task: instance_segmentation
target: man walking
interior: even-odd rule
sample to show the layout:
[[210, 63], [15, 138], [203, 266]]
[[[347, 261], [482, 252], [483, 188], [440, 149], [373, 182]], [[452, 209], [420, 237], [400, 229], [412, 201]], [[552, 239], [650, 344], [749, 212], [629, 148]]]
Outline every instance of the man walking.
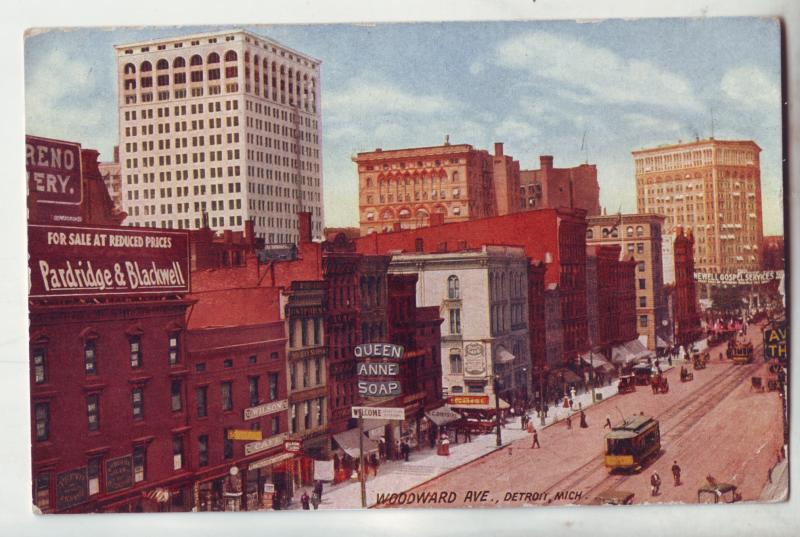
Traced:
[[677, 463], [675, 460], [671, 468], [674, 479], [674, 486], [680, 486], [681, 484], [681, 469], [679, 465]]
[[302, 509], [305, 510], [309, 510], [310, 508], [310, 498], [306, 491], [304, 491], [300, 498], [301, 500]]
[[581, 408], [580, 413], [580, 427], [583, 428], [588, 428], [588, 424], [587, 423], [585, 414], [583, 410]]
[[540, 444], [538, 438], [538, 433], [536, 429], [534, 427], [532, 434], [532, 449], [535, 448], [540, 448]]
[[654, 471], [650, 478], [651, 488], [651, 496], [656, 496], [659, 494], [659, 490], [661, 483], [661, 479], [658, 473]]

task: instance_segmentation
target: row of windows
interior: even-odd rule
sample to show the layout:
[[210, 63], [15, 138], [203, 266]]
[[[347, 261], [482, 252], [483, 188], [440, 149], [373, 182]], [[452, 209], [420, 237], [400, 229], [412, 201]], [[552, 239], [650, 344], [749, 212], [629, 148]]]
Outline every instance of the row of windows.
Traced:
[[[618, 226], [611, 227], [602, 227], [602, 238], [618, 238], [619, 236]], [[644, 227], [640, 225], [635, 228], [636, 237], [644, 237]], [[634, 236], [634, 230], [633, 226], [627, 226], [625, 232], [625, 236], [629, 238]], [[587, 228], [586, 233], [586, 239], [594, 239], [594, 230], [591, 228]]]

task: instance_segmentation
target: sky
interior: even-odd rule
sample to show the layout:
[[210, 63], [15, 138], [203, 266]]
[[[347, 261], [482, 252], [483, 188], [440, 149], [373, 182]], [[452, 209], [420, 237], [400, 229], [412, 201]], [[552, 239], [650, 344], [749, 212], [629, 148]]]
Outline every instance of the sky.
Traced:
[[[493, 142], [504, 142], [505, 153], [519, 160], [523, 169], [539, 168], [539, 154], [554, 155], [556, 167], [571, 167], [586, 161], [597, 165], [601, 205], [611, 212], [636, 212], [632, 150], [712, 136], [718, 139], [752, 139], [762, 148], [761, 159], [764, 234], [783, 234], [780, 33], [777, 21], [765, 18], [706, 18], [619, 20], [584, 22], [486, 22], [344, 25], [240, 26], [321, 60], [322, 147], [326, 226], [358, 226], [357, 172], [351, 158], [358, 151], [437, 145], [446, 139], [493, 151]], [[110, 159], [117, 140], [117, 96], [114, 45], [234, 27], [188, 26], [176, 27], [48, 29], [30, 32], [25, 43], [26, 133], [75, 141], [101, 151], [101, 159]]]

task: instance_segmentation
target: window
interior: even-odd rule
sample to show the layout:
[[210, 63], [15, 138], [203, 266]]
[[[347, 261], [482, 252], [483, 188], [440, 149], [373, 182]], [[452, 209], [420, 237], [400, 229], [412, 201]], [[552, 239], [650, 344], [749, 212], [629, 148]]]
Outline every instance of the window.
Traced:
[[203, 467], [208, 465], [208, 435], [200, 435], [198, 438], [198, 466]]
[[178, 334], [171, 334], [169, 337], [169, 345], [168, 349], [169, 365], [174, 365], [178, 363], [179, 359], [179, 351]]
[[49, 437], [49, 403], [37, 403], [35, 406], [35, 417], [36, 439], [38, 441], [46, 441]]
[[647, 301], [646, 296], [640, 296], [639, 299], [639, 307], [646, 307], [646, 303]]
[[638, 237], [642, 237], [644, 234], [644, 230], [642, 225], [636, 227], [636, 236]]
[[221, 383], [222, 408], [225, 412], [233, 409], [232, 393], [232, 382], [227, 381]]
[[642, 254], [640, 253], [644, 253], [644, 243], [637, 243], [637, 253]]
[[229, 429], [225, 428], [223, 432], [223, 455], [224, 459], [229, 459], [233, 458], [233, 442], [228, 436]]
[[314, 362], [315, 376], [315, 384], [318, 385], [322, 383], [321, 374], [321, 360], [320, 358], [316, 358]]
[[134, 478], [134, 482], [138, 483], [146, 479], [146, 447], [142, 445], [134, 447], [132, 459], [133, 459]]
[[50, 507], [50, 472], [41, 472], [37, 474], [35, 482], [36, 483], [35, 492], [35, 505], [44, 511]]
[[174, 379], [171, 383], [171, 409], [173, 412], [182, 410], [182, 382], [178, 379]]
[[480, 384], [471, 384], [467, 385], [468, 393], [484, 393], [484, 386]]
[[196, 409], [198, 417], [207, 417], [207, 387], [204, 386], [196, 388]]
[[324, 421], [324, 397], [319, 397], [317, 400], [317, 426], [322, 426]]
[[226, 368], [232, 368], [233, 366], [233, 359], [225, 359], [223, 363], [223, 367]]
[[451, 388], [451, 392], [455, 394], [459, 394], [463, 393], [463, 387], [461, 386], [452, 386]]
[[89, 459], [87, 467], [88, 484], [89, 494], [90, 496], [98, 494], [100, 491], [100, 472], [102, 459], [99, 457], [93, 457]]
[[249, 377], [248, 381], [249, 383], [249, 388], [250, 406], [255, 406], [259, 404], [259, 394], [258, 377]]
[[642, 327], [647, 327], [648, 325], [648, 317], [645, 315], [643, 315], [639, 317], [639, 326]]
[[451, 275], [448, 279], [448, 299], [460, 299], [460, 286], [459, 279], [456, 275]]
[[456, 335], [461, 333], [461, 320], [460, 309], [450, 309], [449, 312], [450, 330], [450, 334]]
[[132, 414], [134, 420], [139, 420], [143, 419], [143, 387], [137, 387], [132, 389]]
[[89, 340], [84, 343], [84, 356], [85, 370], [86, 374], [91, 375], [97, 374], [96, 353], [96, 342], [93, 340]]
[[87, 415], [88, 431], [95, 431], [99, 430], [99, 395], [95, 394], [91, 394], [86, 398], [87, 408]]
[[307, 324], [306, 319], [300, 319], [301, 337], [301, 343], [304, 347], [308, 345], [308, 335]]
[[304, 429], [307, 430], [311, 428], [311, 414], [312, 416], [311, 401], [307, 399], [304, 403]]
[[183, 436], [179, 435], [175, 435], [172, 442], [173, 464], [173, 469], [177, 471], [182, 469], [183, 467], [184, 454], [183, 449]]
[[279, 416], [274, 416], [271, 421], [271, 434], [274, 435], [279, 433], [280, 427], [280, 420]]
[[290, 378], [290, 389], [293, 389], [292, 390], [296, 389], [296, 363], [292, 363], [290, 366], [290, 372], [289, 370]]
[[633, 237], [633, 231], [634, 231], [632, 226], [628, 226], [626, 229], [626, 237]]
[[321, 342], [321, 325], [320, 318], [316, 317], [313, 320], [314, 341], [314, 345], [319, 345]]
[[268, 375], [269, 393], [269, 400], [272, 401], [276, 400], [278, 397], [278, 373], [271, 373]]
[[309, 378], [310, 374], [309, 367], [309, 361], [308, 359], [304, 359], [303, 364], [302, 378], [303, 384], [303, 388], [308, 387], [309, 383]]
[[639, 289], [641, 290], [646, 289], [646, 280], [642, 278], [641, 277], [638, 281]]
[[293, 404], [291, 407], [291, 423], [290, 432], [293, 433], [297, 432], [297, 404]]
[[35, 349], [33, 352], [33, 358], [32, 358], [34, 369], [34, 381], [37, 385], [46, 382], [47, 374], [45, 352], [43, 349]]
[[463, 363], [462, 358], [460, 354], [450, 354], [449, 358], [450, 366], [450, 370], [451, 374], [459, 374], [463, 373]]
[[645, 272], [645, 263], [644, 261], [640, 261], [637, 265], [638, 272]]
[[130, 356], [130, 362], [132, 368], [139, 368], [141, 365], [142, 356], [141, 355], [141, 340], [140, 336], [132, 336], [129, 338]]

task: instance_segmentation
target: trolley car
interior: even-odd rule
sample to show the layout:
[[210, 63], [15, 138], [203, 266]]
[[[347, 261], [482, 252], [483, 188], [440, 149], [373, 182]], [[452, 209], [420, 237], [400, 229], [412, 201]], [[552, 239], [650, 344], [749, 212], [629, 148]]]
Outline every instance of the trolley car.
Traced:
[[737, 365], [744, 365], [753, 361], [753, 346], [751, 342], [743, 343], [737, 343], [733, 347], [733, 363]]
[[656, 457], [661, 451], [659, 422], [650, 416], [638, 415], [627, 419], [622, 425], [614, 427], [605, 437], [606, 447], [604, 461], [605, 466], [611, 470], [638, 471], [642, 469], [649, 459]]

